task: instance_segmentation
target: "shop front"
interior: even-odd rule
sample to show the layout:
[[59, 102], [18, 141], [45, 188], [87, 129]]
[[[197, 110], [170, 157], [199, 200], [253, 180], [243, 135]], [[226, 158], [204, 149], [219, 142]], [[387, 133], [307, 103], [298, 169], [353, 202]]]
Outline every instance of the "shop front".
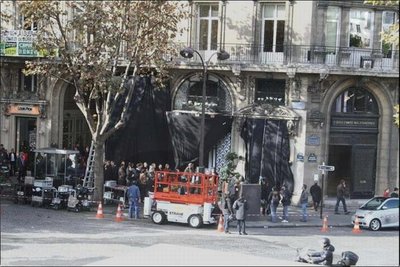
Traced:
[[3, 125], [2, 130], [6, 135], [4, 139], [10, 150], [13, 149], [18, 153], [24, 152], [28, 154], [28, 162], [27, 169], [32, 171], [33, 151], [38, 145], [39, 134], [43, 133], [45, 131], [41, 127], [41, 119], [44, 118], [44, 111], [45, 103], [35, 103], [15, 102], [13, 103], [5, 103], [5, 113], [4, 111], [5, 119]]
[[361, 88], [350, 88], [338, 96], [331, 110], [331, 116], [329, 146], [329, 164], [335, 166], [335, 172], [329, 172], [327, 193], [332, 196], [336, 196], [336, 187], [341, 179], [345, 179], [350, 188], [350, 197], [355, 198], [369, 198], [380, 192], [375, 192], [376, 176], [377, 148], [379, 118], [377, 102], [371, 93]]

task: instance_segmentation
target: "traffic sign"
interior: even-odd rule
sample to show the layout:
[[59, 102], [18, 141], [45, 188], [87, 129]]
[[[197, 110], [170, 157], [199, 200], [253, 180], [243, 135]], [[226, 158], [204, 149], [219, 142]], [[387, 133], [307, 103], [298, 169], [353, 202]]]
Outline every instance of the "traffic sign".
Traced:
[[318, 165], [318, 170], [325, 171], [333, 171], [335, 170], [335, 166], [323, 165]]

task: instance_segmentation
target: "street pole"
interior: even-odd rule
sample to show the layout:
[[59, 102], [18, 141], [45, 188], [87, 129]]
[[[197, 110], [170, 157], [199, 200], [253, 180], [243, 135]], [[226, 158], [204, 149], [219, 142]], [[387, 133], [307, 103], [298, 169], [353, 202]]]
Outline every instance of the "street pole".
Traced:
[[205, 127], [205, 113], [206, 93], [206, 87], [208, 71], [208, 64], [203, 64], [203, 76], [202, 97], [202, 105], [201, 114], [200, 135], [199, 156], [199, 172], [204, 173], [204, 151]]
[[231, 56], [226, 51], [222, 50], [218, 52], [213, 53], [205, 63], [201, 55], [197, 50], [188, 47], [180, 50], [180, 55], [186, 58], [192, 58], [195, 52], [198, 55], [201, 61], [203, 70], [203, 74], [202, 97], [201, 119], [200, 128], [200, 133], [199, 156], [199, 164], [198, 168], [199, 172], [204, 173], [204, 150], [205, 128], [205, 115], [206, 93], [206, 86], [208, 78], [208, 65], [212, 57], [217, 53], [218, 60], [226, 60]]
[[[321, 193], [322, 191], [321, 198], [320, 215], [320, 219], [323, 219], [322, 213], [323, 215], [324, 196], [324, 182], [325, 174], [325, 170], [322, 170], [322, 174], [321, 179], [322, 179], [321, 184]], [[324, 161], [322, 165], [325, 165], [325, 163]]]

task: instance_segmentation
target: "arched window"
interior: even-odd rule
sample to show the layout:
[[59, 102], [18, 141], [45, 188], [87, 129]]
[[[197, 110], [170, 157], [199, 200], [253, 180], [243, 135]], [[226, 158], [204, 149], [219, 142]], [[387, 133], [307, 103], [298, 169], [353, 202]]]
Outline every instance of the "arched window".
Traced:
[[373, 95], [366, 90], [362, 88], [351, 88], [339, 95], [332, 106], [331, 112], [342, 113], [366, 113], [377, 114], [379, 113], [377, 103]]
[[[199, 77], [199, 75], [194, 75], [183, 82], [178, 89], [175, 97], [174, 104], [174, 109], [178, 110], [182, 110], [201, 111], [202, 103], [202, 94], [203, 82], [202, 77]], [[208, 79], [206, 85], [206, 99], [205, 108], [206, 112], [229, 113], [232, 111], [232, 103], [230, 95], [228, 90], [222, 81], [218, 77], [209, 74]]]

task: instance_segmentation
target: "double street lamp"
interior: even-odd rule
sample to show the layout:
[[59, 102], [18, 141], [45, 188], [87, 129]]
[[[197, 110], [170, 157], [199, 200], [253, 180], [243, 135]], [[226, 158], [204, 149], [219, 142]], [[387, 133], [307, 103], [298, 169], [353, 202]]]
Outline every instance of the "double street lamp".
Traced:
[[203, 74], [202, 97], [201, 121], [200, 128], [200, 134], [199, 157], [199, 172], [204, 172], [204, 146], [205, 124], [205, 114], [206, 92], [206, 85], [208, 78], [208, 66], [211, 59], [216, 54], [218, 60], [224, 60], [229, 59], [230, 55], [225, 50], [218, 51], [212, 54], [205, 63], [200, 53], [196, 50], [192, 48], [188, 47], [180, 50], [180, 55], [185, 58], [189, 58], [189, 59], [193, 57], [195, 53], [198, 55], [201, 61], [203, 70]]

